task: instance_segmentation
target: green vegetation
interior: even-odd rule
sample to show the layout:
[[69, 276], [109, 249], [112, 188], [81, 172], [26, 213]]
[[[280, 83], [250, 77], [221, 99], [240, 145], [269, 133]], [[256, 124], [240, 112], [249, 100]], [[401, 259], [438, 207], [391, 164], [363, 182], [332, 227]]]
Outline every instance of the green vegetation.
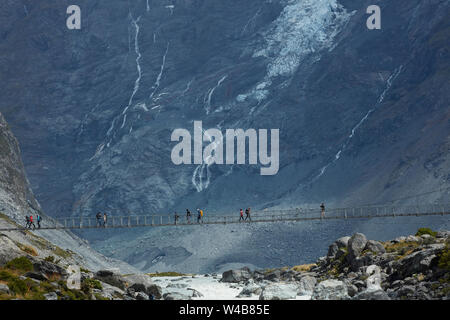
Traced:
[[176, 272], [164, 272], [160, 273], [148, 273], [147, 275], [151, 277], [174, 277], [181, 276], [185, 276], [188, 274], [184, 274]]
[[303, 264], [305, 265], [300, 265], [292, 267], [292, 270], [298, 272], [309, 272], [312, 267], [316, 266], [316, 264]]
[[387, 253], [393, 253], [397, 254], [396, 260], [397, 258], [397, 260], [401, 259], [414, 252], [420, 245], [418, 242], [412, 241], [400, 241], [402, 242], [394, 243], [389, 242], [383, 243]]
[[87, 278], [89, 279], [84, 279], [81, 285], [81, 290], [85, 293], [87, 294], [91, 292], [91, 289], [95, 289], [102, 290], [102, 287], [101, 282], [95, 279], [91, 279]]
[[69, 250], [64, 250], [58, 247], [57, 246], [54, 250], [54, 254], [55, 254], [63, 258], [69, 258], [73, 255], [72, 252], [68, 251]]
[[33, 269], [33, 265], [29, 259], [25, 257], [18, 257], [20, 258], [16, 258], [10, 261], [6, 264], [6, 268], [10, 269], [11, 270], [26, 272], [34, 270]]
[[47, 256], [47, 257], [43, 259], [48, 262], [54, 263], [55, 259], [54, 256]]
[[450, 246], [447, 242], [445, 247], [442, 251], [439, 258], [438, 267], [445, 270], [450, 271]]
[[433, 231], [429, 228], [419, 228], [415, 235], [417, 236], [421, 236], [425, 234], [427, 234], [433, 237], [436, 237], [437, 232]]

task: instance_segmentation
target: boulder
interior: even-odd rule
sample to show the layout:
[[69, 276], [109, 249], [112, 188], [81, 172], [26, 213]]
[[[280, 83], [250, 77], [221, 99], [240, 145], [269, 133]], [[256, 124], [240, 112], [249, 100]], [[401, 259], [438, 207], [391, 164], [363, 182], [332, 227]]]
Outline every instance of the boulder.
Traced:
[[143, 292], [139, 292], [135, 295], [135, 299], [138, 300], [149, 300], [149, 296]]
[[48, 261], [42, 260], [33, 259], [33, 263], [34, 271], [41, 274], [45, 275], [46, 277], [50, 277], [55, 275], [59, 275], [63, 279], [67, 279], [68, 275], [67, 271], [62, 267], [56, 264], [52, 263]]
[[43, 295], [46, 300], [58, 300], [58, 296], [56, 292], [50, 292], [52, 293], [48, 293]]
[[253, 295], [260, 295], [262, 291], [262, 288], [251, 281], [247, 286], [245, 286], [239, 294], [238, 297], [250, 297]]
[[171, 292], [169, 293], [165, 293], [163, 296], [164, 300], [191, 300], [191, 297], [188, 296], [184, 294], [177, 292]]
[[316, 278], [310, 276], [306, 276], [302, 278], [301, 278], [299, 282], [298, 289], [298, 295], [302, 296], [303, 295], [311, 296], [312, 295], [317, 282]]
[[204, 296], [203, 294], [195, 289], [191, 288], [187, 288], [187, 290], [192, 291], [192, 295], [191, 296], [195, 298], [199, 298]]
[[230, 270], [226, 271], [222, 274], [222, 278], [221, 281], [223, 282], [236, 283], [249, 280], [252, 276], [250, 270], [247, 268], [241, 268], [243, 269], [235, 270]]
[[154, 299], [158, 300], [162, 298], [162, 288], [159, 286], [155, 284], [151, 284], [146, 287], [146, 291], [147, 295], [152, 296], [153, 296]]
[[313, 294], [311, 298], [313, 300], [348, 300], [349, 298], [347, 287], [344, 282], [336, 280], [325, 280], [316, 285], [314, 289]]
[[438, 231], [436, 235], [436, 238], [449, 238], [450, 236], [450, 231]]
[[117, 297], [122, 297], [125, 295], [125, 291], [115, 286], [105, 282], [101, 282], [102, 288], [103, 289], [99, 291], [100, 295], [111, 300]]
[[293, 284], [275, 283], [274, 284], [270, 284], [265, 287], [262, 291], [260, 295], [259, 300], [279, 300], [296, 299], [298, 289], [296, 285]]
[[380, 242], [372, 240], [367, 241], [365, 248], [363, 249], [365, 250], [369, 250], [374, 253], [377, 254], [384, 254], [386, 251], [384, 247]]
[[393, 265], [394, 270], [391, 276], [391, 280], [403, 279], [416, 273], [425, 273], [433, 267], [438, 264], [438, 255], [445, 246], [445, 244], [432, 244], [427, 247], [427, 249], [415, 252], [401, 259], [395, 263]]
[[0, 283], [0, 294], [9, 294], [7, 295], [11, 294], [11, 293], [8, 286], [5, 284]]
[[348, 241], [348, 247], [347, 245], [348, 251], [348, 255], [352, 258], [358, 257], [364, 249], [367, 243], [367, 240], [364, 234], [360, 233], [355, 233]]
[[21, 256], [25, 256], [26, 254], [18, 248], [12, 240], [8, 237], [6, 235], [0, 234], [0, 266], [4, 266], [5, 264], [11, 260], [12, 260]]
[[380, 289], [376, 290], [365, 290], [357, 294], [353, 297], [353, 300], [391, 300], [387, 293], [384, 291]]
[[29, 278], [41, 281], [45, 281], [48, 280], [48, 277], [44, 274], [40, 272], [28, 272], [24, 274], [24, 276]]
[[272, 281], [277, 282], [280, 280], [281, 275], [281, 271], [278, 269], [275, 270], [268, 273], [264, 276], [264, 280]]
[[94, 278], [98, 280], [108, 284], [115, 287], [125, 290], [126, 281], [121, 275], [117, 274], [112, 271], [108, 270], [100, 270], [95, 273]]

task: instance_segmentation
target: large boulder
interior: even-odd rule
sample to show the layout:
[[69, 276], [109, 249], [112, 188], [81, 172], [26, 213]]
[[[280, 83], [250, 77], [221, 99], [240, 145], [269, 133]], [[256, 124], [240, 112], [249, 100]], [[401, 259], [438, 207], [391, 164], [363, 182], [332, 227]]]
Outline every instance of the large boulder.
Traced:
[[0, 294], [7, 294], [9, 295], [11, 293], [8, 286], [5, 284], [0, 283]]
[[242, 290], [239, 294], [238, 297], [250, 297], [253, 295], [260, 295], [262, 291], [262, 288], [254, 283], [254, 282], [250, 280], [250, 281]]
[[46, 276], [47, 277], [59, 276], [63, 279], [67, 279], [68, 275], [67, 271], [62, 267], [58, 265], [48, 261], [43, 260], [33, 259], [32, 264], [33, 262], [33, 267], [36, 274], [39, 273]]
[[368, 290], [368, 289], [356, 294], [353, 298], [353, 300], [391, 300], [387, 293], [381, 289], [377, 290]]
[[303, 295], [311, 296], [312, 295], [317, 282], [316, 278], [315, 278], [311, 276], [305, 276], [300, 279], [298, 287], [298, 295], [302, 296]]
[[95, 273], [94, 278], [98, 280], [108, 284], [115, 287], [125, 290], [126, 282], [126, 281], [121, 275], [117, 274], [112, 271], [108, 270], [100, 270]]
[[47, 300], [58, 300], [58, 296], [56, 292], [50, 292], [52, 293], [48, 293], [43, 295], [46, 301]]
[[367, 242], [368, 242], [364, 234], [360, 233], [356, 233], [349, 239], [347, 249], [348, 247], [348, 256], [352, 259], [359, 256], [366, 246]]
[[274, 283], [275, 284], [270, 284], [265, 287], [262, 291], [260, 295], [259, 300], [281, 300], [294, 299], [296, 298], [298, 289], [296, 285], [292, 284]]
[[264, 280], [265, 280], [277, 282], [280, 281], [281, 273], [282, 272], [278, 269], [276, 269], [272, 271], [266, 274], [265, 273]]
[[351, 237], [346, 236], [338, 239], [333, 243], [329, 246], [327, 257], [334, 257], [340, 248], [341, 249], [347, 248], [348, 242], [350, 238]]
[[347, 287], [344, 282], [336, 280], [326, 280], [321, 282], [315, 286], [311, 300], [347, 300], [350, 298], [348, 294]]
[[0, 267], [5, 265], [5, 264], [11, 260], [12, 260], [21, 256], [26, 256], [25, 252], [21, 251], [11, 239], [5, 235], [1, 234], [0, 235]]
[[157, 300], [161, 299], [162, 295], [162, 291], [163, 292], [161, 287], [157, 285], [152, 283], [152, 284], [135, 283], [133, 284], [127, 288], [127, 292], [132, 296], [135, 297], [139, 293], [144, 293], [151, 298], [152, 297]]
[[368, 240], [366, 245], [364, 249], [365, 250], [369, 250], [374, 253], [377, 254], [384, 254], [386, 251], [384, 247], [380, 242], [372, 240]]
[[391, 280], [403, 279], [413, 274], [418, 273], [425, 273], [437, 265], [439, 259], [438, 256], [445, 246], [445, 244], [432, 244], [425, 249], [411, 254], [401, 259], [392, 265], [394, 270], [391, 276]]
[[165, 293], [163, 297], [165, 301], [166, 300], [191, 300], [191, 297], [188, 296], [179, 292], [171, 292], [169, 293]]
[[223, 282], [236, 283], [246, 281], [252, 278], [251, 271], [247, 268], [241, 268], [243, 269], [235, 270], [230, 270], [226, 271], [222, 274], [222, 278], [221, 281]]

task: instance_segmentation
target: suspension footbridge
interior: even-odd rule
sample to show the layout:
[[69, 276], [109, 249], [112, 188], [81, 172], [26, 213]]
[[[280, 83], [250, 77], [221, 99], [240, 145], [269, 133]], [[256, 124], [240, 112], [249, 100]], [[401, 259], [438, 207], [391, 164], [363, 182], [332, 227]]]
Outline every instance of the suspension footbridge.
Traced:
[[[66, 229], [70, 230], [81, 229], [108, 229], [150, 227], [185, 227], [203, 225], [236, 224], [257, 223], [273, 223], [290, 222], [313, 221], [315, 220], [324, 222], [332, 220], [388, 218], [403, 217], [446, 216], [450, 215], [450, 204], [434, 204], [432, 205], [404, 206], [374, 206], [343, 208], [334, 208], [326, 209], [324, 213], [319, 209], [307, 209], [301, 208], [277, 210], [266, 210], [253, 212], [247, 220], [240, 218], [239, 212], [233, 215], [206, 214], [199, 220], [195, 214], [190, 217], [179, 214], [177, 219], [174, 214], [128, 215], [125, 216], [108, 214], [107, 221], [93, 217], [81, 216], [83, 217], [65, 217], [54, 219], [47, 219], [41, 223], [39, 230], [49, 230]], [[28, 230], [29, 228], [18, 226], [14, 228], [6, 228], [0, 229], [0, 231], [7, 231]], [[37, 231], [37, 224], [34, 223]]]

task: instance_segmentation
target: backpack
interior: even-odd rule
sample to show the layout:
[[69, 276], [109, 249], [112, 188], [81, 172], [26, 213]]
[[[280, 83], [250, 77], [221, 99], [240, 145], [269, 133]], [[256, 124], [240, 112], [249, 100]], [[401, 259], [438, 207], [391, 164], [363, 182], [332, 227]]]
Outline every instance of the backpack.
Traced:
[[204, 211], [200, 210], [200, 215], [203, 216], [203, 212]]

